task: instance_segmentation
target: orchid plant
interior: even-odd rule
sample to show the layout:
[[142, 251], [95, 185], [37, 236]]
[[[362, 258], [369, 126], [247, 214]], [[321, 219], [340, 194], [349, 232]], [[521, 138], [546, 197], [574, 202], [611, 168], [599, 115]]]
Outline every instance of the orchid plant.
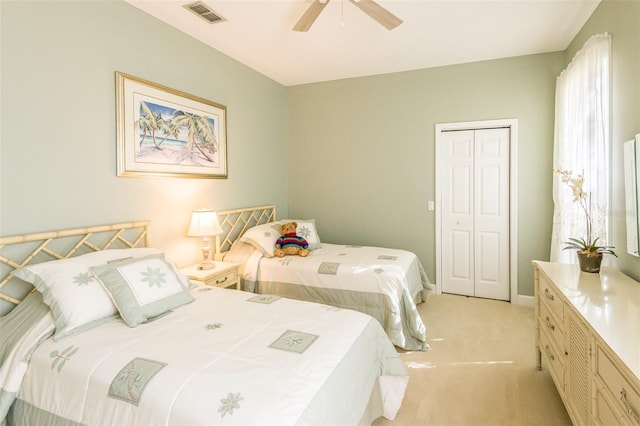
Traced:
[[616, 253], [612, 250], [614, 246], [601, 246], [597, 245], [599, 238], [597, 237], [592, 242], [592, 224], [591, 201], [591, 194], [583, 191], [584, 178], [583, 174], [579, 173], [574, 176], [573, 171], [557, 168], [552, 171], [561, 176], [561, 182], [565, 184], [572, 190], [574, 202], [578, 202], [585, 215], [586, 223], [586, 238], [570, 238], [565, 244], [564, 250], [573, 249], [588, 256], [595, 256], [599, 254], [611, 254], [617, 257]]

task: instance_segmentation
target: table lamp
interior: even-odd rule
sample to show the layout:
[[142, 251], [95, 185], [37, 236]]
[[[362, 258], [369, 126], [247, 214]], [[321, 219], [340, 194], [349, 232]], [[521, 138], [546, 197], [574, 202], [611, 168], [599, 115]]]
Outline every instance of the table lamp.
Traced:
[[215, 211], [204, 209], [192, 211], [191, 221], [187, 235], [195, 237], [202, 237], [202, 250], [203, 260], [198, 266], [199, 270], [213, 269], [215, 265], [210, 259], [211, 245], [211, 239], [210, 237], [221, 234], [223, 231], [220, 225]]

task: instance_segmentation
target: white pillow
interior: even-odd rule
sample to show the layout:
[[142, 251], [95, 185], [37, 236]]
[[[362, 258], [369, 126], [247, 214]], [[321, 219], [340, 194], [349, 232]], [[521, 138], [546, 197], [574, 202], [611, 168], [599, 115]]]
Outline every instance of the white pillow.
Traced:
[[153, 248], [134, 248], [130, 249], [112, 249], [89, 253], [81, 256], [29, 265], [14, 271], [14, 276], [33, 284], [43, 295], [44, 302], [50, 307], [56, 326], [56, 331], [53, 338], [57, 340], [62, 338], [96, 326], [116, 316], [117, 309], [104, 289], [91, 273], [90, 268], [116, 260], [162, 253], [158, 250]]
[[193, 301], [194, 299], [187, 289], [189, 285], [189, 279], [181, 273], [171, 261], [166, 260], [164, 254], [160, 253], [140, 258], [135, 258], [112, 263], [91, 268], [92, 273], [101, 283], [117, 307], [119, 313], [128, 326], [135, 327], [155, 317], [165, 314], [173, 309]]
[[240, 239], [241, 242], [249, 243], [258, 250], [260, 250], [265, 257], [274, 257], [274, 252], [275, 244], [278, 238], [282, 235], [281, 226], [283, 223], [294, 222], [298, 224], [296, 233], [299, 236], [306, 239], [309, 244], [310, 251], [321, 247], [320, 239], [317, 233], [314, 219], [308, 220], [287, 219], [255, 226], [249, 229]]
[[267, 257], [273, 257], [276, 240], [281, 236], [281, 226], [280, 222], [271, 222], [265, 224], [254, 226], [245, 232], [240, 239], [241, 242], [249, 243], [256, 249], [262, 252], [263, 255]]

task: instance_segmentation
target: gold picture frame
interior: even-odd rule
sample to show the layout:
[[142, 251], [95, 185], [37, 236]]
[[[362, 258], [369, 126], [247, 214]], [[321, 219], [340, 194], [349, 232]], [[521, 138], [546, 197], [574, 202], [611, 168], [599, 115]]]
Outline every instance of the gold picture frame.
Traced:
[[214, 102], [120, 72], [116, 72], [116, 90], [117, 176], [130, 177], [227, 178], [226, 107]]

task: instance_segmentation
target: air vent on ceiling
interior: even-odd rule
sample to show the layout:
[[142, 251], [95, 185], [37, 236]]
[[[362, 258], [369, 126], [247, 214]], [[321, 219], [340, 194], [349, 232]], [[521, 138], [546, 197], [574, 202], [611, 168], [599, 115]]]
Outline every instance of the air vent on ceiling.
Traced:
[[198, 1], [183, 6], [205, 20], [210, 23], [217, 23], [226, 21], [226, 19], [220, 15], [215, 12], [202, 2]]

